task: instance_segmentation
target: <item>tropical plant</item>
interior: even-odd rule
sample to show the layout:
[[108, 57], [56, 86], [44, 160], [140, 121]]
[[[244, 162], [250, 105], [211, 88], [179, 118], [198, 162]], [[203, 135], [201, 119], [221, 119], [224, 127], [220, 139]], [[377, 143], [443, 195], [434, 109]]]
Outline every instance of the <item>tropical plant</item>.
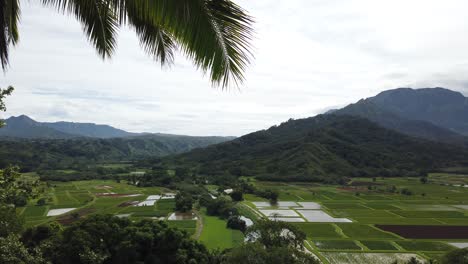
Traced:
[[[5, 110], [6, 112], [6, 106], [4, 100], [6, 96], [11, 95], [14, 89], [12, 86], [7, 87], [9, 88], [3, 89], [0, 88], [0, 111], [4, 112]], [[5, 125], [4, 121], [0, 119], [0, 128]]]
[[[115, 52], [118, 30], [126, 25], [134, 30], [139, 38], [142, 48], [163, 65], [169, 65], [173, 63], [175, 49], [179, 50], [204, 72], [208, 72], [213, 85], [227, 87], [230, 83], [239, 84], [244, 81], [244, 72], [252, 57], [251, 48], [252, 29], [253, 19], [239, 6], [229, 0], [76, 0], [41, 0], [42, 4], [64, 13], [74, 16], [82, 24], [84, 32], [103, 59], [110, 57]], [[4, 71], [8, 67], [10, 46], [18, 44], [19, 38], [18, 24], [20, 17], [20, 0], [2, 0], [0, 4], [0, 61]]]

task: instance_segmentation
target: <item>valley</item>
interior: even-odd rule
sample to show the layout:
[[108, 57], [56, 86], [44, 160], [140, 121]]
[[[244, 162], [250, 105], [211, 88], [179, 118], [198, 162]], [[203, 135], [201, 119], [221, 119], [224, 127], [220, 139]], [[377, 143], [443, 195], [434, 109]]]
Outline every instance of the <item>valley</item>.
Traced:
[[[468, 182], [468, 175], [433, 173], [427, 177], [427, 183], [416, 177], [381, 178], [356, 178], [344, 185], [296, 182], [276, 182], [260, 181], [250, 177], [241, 177], [242, 180], [260, 189], [268, 189], [278, 193], [278, 202], [271, 205], [270, 201], [254, 194], [244, 193], [243, 201], [235, 202], [235, 207], [239, 209], [239, 213], [255, 222], [262, 218], [286, 221], [296, 226], [307, 235], [304, 246], [324, 263], [375, 263], [375, 259], [386, 260], [390, 263], [395, 259], [408, 260], [413, 256], [422, 260], [437, 259], [447, 252], [468, 243], [468, 193], [466, 189]], [[189, 188], [184, 184], [175, 184], [173, 188], [161, 187], [138, 187], [131, 184], [123, 176], [121, 180], [100, 180], [59, 182], [49, 181], [38, 187], [44, 189], [41, 195], [23, 207], [16, 208], [18, 213], [24, 219], [27, 226], [35, 226], [56, 220], [66, 226], [85, 217], [95, 214], [110, 214], [135, 220], [150, 219], [163, 220], [170, 226], [182, 229], [211, 249], [225, 249], [240, 245], [245, 238], [241, 231], [226, 228], [226, 220], [212, 215], [208, 215], [205, 207], [196, 202], [194, 206], [193, 215], [183, 220], [169, 220], [175, 209], [174, 197], [168, 195]], [[197, 190], [217, 198], [228, 195], [221, 190], [225, 188], [237, 186], [200, 185], [196, 184]], [[57, 216], [47, 216], [49, 211], [62, 208], [73, 208], [73, 210]], [[406, 235], [404, 230], [418, 229], [420, 236]], [[144, 206], [135, 206], [156, 196], [157, 200]], [[433, 231], [438, 228], [453, 228], [457, 232]], [[37, 201], [43, 197], [47, 202], [43, 205], [37, 205]], [[35, 177], [33, 173], [24, 177]]]
[[[120, 263], [120, 251], [131, 245], [125, 257], [157, 263], [179, 263], [173, 258], [187, 258], [186, 249], [192, 252], [190, 258], [198, 263], [240, 263], [247, 255], [254, 259], [280, 259], [278, 263], [370, 264], [377, 263], [400, 264], [453, 263], [445, 259], [451, 254], [465, 254], [468, 246], [468, 146], [463, 117], [445, 122], [454, 113], [464, 117], [466, 97], [442, 88], [430, 90], [394, 89], [337, 110], [302, 119], [290, 119], [277, 125], [238, 137], [199, 137], [154, 133], [131, 133], [105, 125], [67, 122], [38, 122], [26, 116], [12, 117], [6, 120], [6, 127], [0, 129], [0, 195], [6, 211], [0, 216], [8, 225], [0, 225], [0, 234], [10, 232], [10, 225], [17, 228], [21, 245], [41, 250], [43, 256], [55, 263], [84, 263], [96, 253], [105, 260], [97, 263]], [[404, 96], [414, 97], [414, 108], [399, 104]], [[446, 110], [440, 112], [434, 111], [433, 103]], [[57, 250], [43, 249], [52, 244]], [[85, 246], [76, 252], [75, 244]], [[160, 257], [167, 258], [161, 262], [153, 259]], [[452, 109], [451, 100], [459, 102]], [[451, 129], [453, 122], [462, 124]]]

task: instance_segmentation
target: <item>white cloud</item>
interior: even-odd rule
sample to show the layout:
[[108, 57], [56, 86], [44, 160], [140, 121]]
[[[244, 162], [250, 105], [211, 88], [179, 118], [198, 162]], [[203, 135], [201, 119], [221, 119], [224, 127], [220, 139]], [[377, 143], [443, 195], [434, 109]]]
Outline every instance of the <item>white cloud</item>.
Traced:
[[296, 0], [282, 1], [260, 0], [252, 1], [236, 1], [255, 17], [256, 37], [254, 41], [256, 60], [247, 73], [247, 84], [239, 90], [222, 91], [211, 87], [209, 80], [181, 56], [177, 56], [175, 65], [170, 69], [163, 69], [143, 53], [133, 32], [125, 29], [120, 32], [119, 47], [114, 57], [108, 61], [102, 61], [82, 33], [80, 25], [73, 18], [58, 14], [33, 2], [24, 0], [20, 44], [12, 53], [11, 67], [0, 81], [1, 86], [12, 84], [17, 88], [14, 95], [8, 99], [8, 115], [26, 114], [43, 121], [64, 120], [104, 123], [128, 130], [201, 135], [239, 135], [265, 128], [289, 119], [311, 116], [331, 108], [344, 105], [387, 89], [405, 86], [416, 87], [442, 86], [468, 93], [468, 80], [465, 76], [468, 69], [468, 21], [464, 18], [468, 3], [462, 0], [414, 0], [410, 1], [340, 0]]

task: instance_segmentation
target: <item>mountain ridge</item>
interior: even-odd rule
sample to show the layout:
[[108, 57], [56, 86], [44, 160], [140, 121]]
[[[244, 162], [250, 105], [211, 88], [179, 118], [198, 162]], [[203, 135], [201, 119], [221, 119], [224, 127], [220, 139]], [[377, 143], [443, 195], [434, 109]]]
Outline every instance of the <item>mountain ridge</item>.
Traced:
[[364, 118], [354, 116], [329, 114], [296, 120], [291, 119], [279, 125], [245, 135], [234, 140], [181, 154], [162, 158], [159, 165], [170, 167], [184, 165], [190, 168], [195, 168], [197, 174], [215, 177], [228, 173], [237, 176], [255, 176], [262, 180], [335, 181], [342, 177], [395, 176], [418, 176], [423, 175], [430, 170], [440, 166], [444, 167], [462, 161], [468, 154], [467, 150], [449, 144], [439, 143], [412, 137], [382, 127]]
[[468, 98], [464, 97], [461, 93], [452, 91], [444, 88], [425, 88], [419, 89], [401, 88], [384, 91], [375, 96], [360, 100], [343, 108], [332, 112], [335, 114], [350, 115], [363, 117], [375, 122], [384, 127], [409, 135], [442, 142], [454, 144], [468, 144]]
[[[79, 138], [81, 137], [107, 139], [114, 138], [141, 137], [186, 137], [199, 138], [203, 137], [208, 138], [216, 138], [217, 136], [195, 136], [160, 133], [152, 133], [144, 132], [138, 133], [130, 132], [104, 124], [73, 122], [64, 121], [52, 122], [39, 122], [25, 115], [20, 115], [18, 116], [12, 116], [5, 120], [7, 125], [1, 128], [0, 129], [0, 139], [62, 139]], [[228, 140], [236, 138], [232, 136], [218, 136]]]

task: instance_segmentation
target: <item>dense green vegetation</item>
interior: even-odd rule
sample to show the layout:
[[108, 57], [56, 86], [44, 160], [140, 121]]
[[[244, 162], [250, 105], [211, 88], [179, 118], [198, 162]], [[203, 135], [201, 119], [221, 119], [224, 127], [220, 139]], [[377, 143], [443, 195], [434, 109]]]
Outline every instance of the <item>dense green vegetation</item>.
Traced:
[[[468, 194], [462, 184], [468, 184], [466, 176], [460, 175], [435, 173], [429, 175], [425, 184], [418, 178], [357, 178], [345, 185], [335, 185], [294, 182], [283, 183], [258, 181], [251, 178], [244, 178], [230, 187], [243, 193], [243, 201], [235, 203], [228, 195], [222, 195], [224, 187], [213, 185], [192, 185], [182, 182], [173, 184], [178, 190], [171, 190], [164, 187], [138, 187], [125, 180], [102, 180], [42, 183], [36, 189], [44, 189], [24, 207], [17, 207], [19, 218], [24, 218], [26, 226], [33, 227], [52, 223], [57, 221], [66, 227], [95, 215], [106, 214], [118, 215], [133, 221], [164, 219], [168, 226], [186, 231], [188, 235], [204, 244], [209, 249], [233, 249], [224, 253], [223, 263], [236, 263], [227, 261], [228, 255], [231, 260], [256, 254], [264, 259], [273, 258], [277, 253], [281, 256], [284, 249], [272, 250], [269, 255], [256, 244], [243, 246], [244, 235], [241, 231], [229, 228], [231, 215], [244, 215], [257, 223], [266, 217], [252, 203], [258, 201], [267, 202], [269, 200], [252, 193], [242, 192], [252, 190], [270, 190], [277, 193], [279, 201], [315, 202], [321, 205], [322, 210], [335, 217], [345, 217], [352, 220], [352, 223], [328, 223], [314, 222], [292, 223], [298, 231], [304, 232], [305, 248], [315, 254], [326, 263], [334, 263], [333, 258], [339, 258], [336, 254], [345, 252], [349, 258], [355, 258], [361, 261], [349, 263], [371, 263], [382, 252], [386, 252], [386, 258], [415, 254], [420, 259], [442, 259], [442, 255], [454, 248], [446, 240], [434, 239], [405, 239], [377, 228], [375, 224], [433, 225], [466, 225], [468, 219], [467, 210], [460, 207], [468, 198]], [[153, 206], [131, 206], [129, 202], [142, 202], [150, 195], [178, 192], [183, 192], [182, 198], [191, 195], [198, 220], [166, 220], [176, 209], [176, 201], [172, 199], [159, 200]], [[60, 216], [46, 216], [49, 211], [58, 208], [77, 208], [73, 211]], [[273, 203], [268, 209], [298, 210], [293, 208], [279, 208], [280, 204]], [[37, 201], [45, 198], [45, 205], [37, 205]], [[411, 195], [401, 193], [404, 189], [409, 190]], [[364, 253], [374, 257], [365, 260]], [[266, 237], [264, 244], [268, 244], [271, 239]], [[120, 196], [139, 193], [139, 196]], [[215, 195], [218, 199], [213, 199], [208, 193]], [[114, 195], [102, 195], [107, 192]]]
[[445, 167], [466, 162], [465, 158], [468, 154], [467, 150], [454, 146], [412, 138], [384, 128], [364, 119], [348, 116], [322, 115], [316, 117], [298, 120], [292, 120], [264, 131], [255, 132], [231, 141], [201, 149], [197, 149], [187, 153], [162, 159], [161, 164], [168, 167], [185, 166], [192, 169], [196, 175], [205, 175], [212, 178], [234, 176], [254, 176], [258, 179], [288, 181], [311, 181], [338, 182], [345, 177], [404, 176], [424, 176], [428, 171], [441, 167]]
[[23, 171], [61, 169], [66, 169], [85, 170], [91, 165], [103, 162], [115, 162], [133, 160], [137, 160], [152, 157], [161, 157], [166, 155], [184, 152], [197, 148], [225, 141], [228, 138], [216, 137], [199, 137], [160, 135], [143, 136], [126, 138], [96, 139], [87, 138], [69, 139], [62, 139], [48, 140], [44, 139], [26, 140], [2, 140], [0, 146], [0, 167], [4, 167], [10, 164], [19, 165]]

